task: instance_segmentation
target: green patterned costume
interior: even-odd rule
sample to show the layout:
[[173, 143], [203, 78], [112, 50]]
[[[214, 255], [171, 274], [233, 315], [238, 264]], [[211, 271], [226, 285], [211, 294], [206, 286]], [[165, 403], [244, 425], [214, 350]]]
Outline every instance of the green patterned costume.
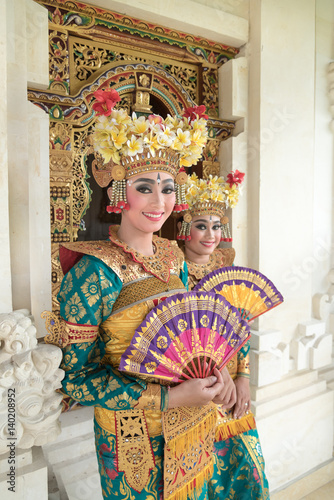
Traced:
[[[81, 404], [94, 406], [94, 417], [95, 442], [103, 495], [105, 499], [136, 500], [162, 500], [164, 493], [164, 461], [165, 441], [162, 432], [162, 416], [168, 406], [168, 391], [164, 385], [157, 384], [155, 380], [145, 380], [120, 373], [118, 367], [121, 355], [128, 346], [135, 331], [151, 309], [167, 296], [185, 290], [184, 285], [187, 281], [187, 270], [177, 246], [170, 242], [157, 238], [153, 239], [156, 251], [154, 258], [144, 257], [120, 241], [112, 234], [111, 241], [70, 244], [62, 246], [60, 256], [65, 274], [59, 295], [61, 314], [66, 323], [68, 345], [63, 348], [63, 359], [62, 368], [66, 371], [62, 386], [66, 393]], [[252, 495], [259, 487], [258, 477], [253, 470], [246, 470], [245, 455], [232, 451], [227, 454], [216, 442], [216, 449], [213, 455], [213, 468], [189, 494], [189, 488], [180, 493], [179, 498], [195, 498], [199, 500], [209, 500], [217, 498], [256, 499], [261, 497]], [[239, 480], [231, 487], [225, 469], [243, 471]], [[236, 493], [231, 496], [236, 484], [238, 485]], [[251, 496], [243, 496], [246, 490]]]

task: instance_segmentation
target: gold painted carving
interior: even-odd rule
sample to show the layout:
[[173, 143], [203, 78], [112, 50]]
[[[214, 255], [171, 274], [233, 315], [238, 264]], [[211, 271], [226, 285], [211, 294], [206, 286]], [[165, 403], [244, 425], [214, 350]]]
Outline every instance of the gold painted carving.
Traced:
[[72, 215], [73, 227], [72, 225], [73, 237], [72, 241], [76, 240], [78, 236], [78, 232], [83, 215], [89, 205], [90, 195], [89, 189], [87, 184], [85, 181], [87, 174], [85, 162], [85, 155], [88, 149], [90, 130], [89, 128], [74, 130], [73, 144], [74, 154], [74, 159], [72, 167], [73, 178], [72, 187], [72, 196], [76, 203], [73, 203]]
[[[160, 53], [159, 55], [147, 54], [140, 54], [137, 49], [135, 50], [115, 45], [110, 48], [110, 43], [106, 43], [91, 41], [69, 37], [70, 55], [70, 70], [71, 90], [76, 92], [82, 87], [82, 83], [93, 75], [97, 76], [103, 72], [108, 66], [124, 63], [139, 63], [148, 64], [165, 70], [179, 82], [189, 95], [193, 101], [197, 102], [199, 97], [199, 68], [198, 63], [182, 62], [165, 57]], [[151, 86], [143, 85], [137, 81], [136, 88], [147, 89]], [[145, 83], [147, 74], [139, 73]]]
[[136, 81], [136, 85], [138, 89], [144, 89], [151, 90], [152, 86], [153, 79], [153, 75], [151, 73], [137, 72], [135, 73]]
[[70, 140], [71, 132], [71, 126], [63, 122], [62, 123], [56, 122], [50, 122], [50, 129], [49, 133], [50, 139], [50, 149], [62, 150], [66, 149], [66, 147]]
[[150, 93], [139, 90], [137, 90], [136, 93], [136, 100], [133, 109], [136, 112], [142, 112], [147, 113], [147, 112], [151, 113], [152, 111], [152, 106], [148, 103], [150, 103]]
[[117, 455], [118, 471], [124, 472], [126, 480], [130, 487], [139, 492], [147, 485], [149, 478], [150, 472], [155, 466], [154, 457], [148, 433], [147, 426], [143, 410], [119, 411], [115, 412], [116, 422]]
[[63, 81], [69, 79], [69, 67], [68, 60], [67, 41], [68, 37], [67, 32], [51, 31], [49, 38], [49, 62], [50, 84], [50, 90], [61, 94], [68, 93]]
[[59, 304], [57, 298], [60, 289], [60, 285], [63, 277], [63, 275], [59, 259], [59, 243], [51, 243], [51, 257], [52, 271], [51, 275], [52, 289], [52, 310], [58, 312], [59, 312]]
[[64, 150], [59, 150], [57, 149], [52, 151], [50, 154], [50, 169], [53, 175], [62, 175], [67, 172], [70, 173], [73, 160], [73, 152]]

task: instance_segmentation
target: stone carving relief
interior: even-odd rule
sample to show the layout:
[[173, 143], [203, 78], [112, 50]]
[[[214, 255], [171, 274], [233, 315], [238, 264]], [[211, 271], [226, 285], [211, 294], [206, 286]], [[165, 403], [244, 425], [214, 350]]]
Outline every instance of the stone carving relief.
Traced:
[[255, 331], [251, 330], [252, 335], [250, 343], [251, 347], [250, 352], [250, 364], [252, 368], [250, 378], [251, 384], [260, 387], [279, 381], [285, 375], [289, 372], [289, 344], [282, 342], [282, 335], [281, 331], [277, 330]]
[[64, 372], [59, 367], [62, 356], [61, 350], [57, 346], [42, 344], [37, 344], [35, 327], [32, 318], [27, 310], [20, 310], [7, 314], [0, 314], [0, 455], [8, 452], [8, 442], [15, 439], [15, 447], [25, 449], [30, 448], [35, 445], [39, 446], [56, 439], [60, 432], [60, 425], [58, 419], [61, 412], [62, 395], [57, 393], [56, 389], [60, 388]]
[[319, 369], [331, 363], [332, 345], [332, 335], [326, 332], [326, 322], [314, 319], [298, 324], [298, 332], [296, 338], [291, 343], [291, 354], [295, 362], [295, 367], [297, 370], [310, 369]]

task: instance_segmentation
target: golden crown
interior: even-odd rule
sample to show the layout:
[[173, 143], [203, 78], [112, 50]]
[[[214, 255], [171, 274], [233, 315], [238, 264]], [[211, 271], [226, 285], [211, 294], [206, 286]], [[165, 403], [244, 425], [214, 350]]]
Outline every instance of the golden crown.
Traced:
[[138, 117], [134, 112], [130, 118], [125, 109], [114, 109], [115, 104], [121, 100], [119, 94], [114, 89], [99, 90], [94, 93], [96, 101], [92, 106], [97, 115], [92, 138], [95, 153], [95, 159], [92, 166], [95, 179], [100, 186], [105, 187], [113, 180], [113, 197], [107, 211], [116, 212], [129, 208], [126, 199], [126, 180], [132, 176], [142, 172], [155, 170], [168, 172], [173, 176], [176, 182], [176, 202], [175, 211], [180, 211], [186, 208], [184, 193], [184, 185], [188, 176], [180, 170], [196, 163], [201, 157], [208, 135], [206, 124], [207, 116], [203, 114], [206, 107], [202, 106], [186, 109], [182, 117], [173, 117], [169, 115], [165, 119], [158, 115], [142, 116]]
[[229, 226], [229, 219], [225, 215], [226, 209], [235, 207], [238, 202], [240, 193], [240, 185], [243, 181], [245, 174], [237, 170], [228, 174], [226, 178], [211, 175], [206, 179], [199, 179], [195, 173], [188, 177], [185, 187], [185, 198], [188, 209], [183, 212], [183, 221], [177, 239], [190, 240], [190, 232], [192, 219], [196, 216], [203, 215], [215, 215], [220, 218], [222, 225], [223, 241], [232, 241]]

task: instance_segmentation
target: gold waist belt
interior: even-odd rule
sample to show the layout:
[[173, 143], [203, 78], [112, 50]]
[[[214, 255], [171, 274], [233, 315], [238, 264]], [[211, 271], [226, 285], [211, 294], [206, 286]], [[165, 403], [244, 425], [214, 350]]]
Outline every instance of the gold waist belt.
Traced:
[[[116, 435], [116, 421], [115, 417], [118, 412], [99, 407], [95, 407], [94, 411], [96, 420], [100, 427], [114, 435]], [[148, 410], [144, 410], [144, 414], [147, 426], [149, 436], [154, 437], [158, 436], [162, 434], [162, 413], [160, 410], [152, 411]], [[132, 410], [128, 410], [129, 416], [132, 414]]]

